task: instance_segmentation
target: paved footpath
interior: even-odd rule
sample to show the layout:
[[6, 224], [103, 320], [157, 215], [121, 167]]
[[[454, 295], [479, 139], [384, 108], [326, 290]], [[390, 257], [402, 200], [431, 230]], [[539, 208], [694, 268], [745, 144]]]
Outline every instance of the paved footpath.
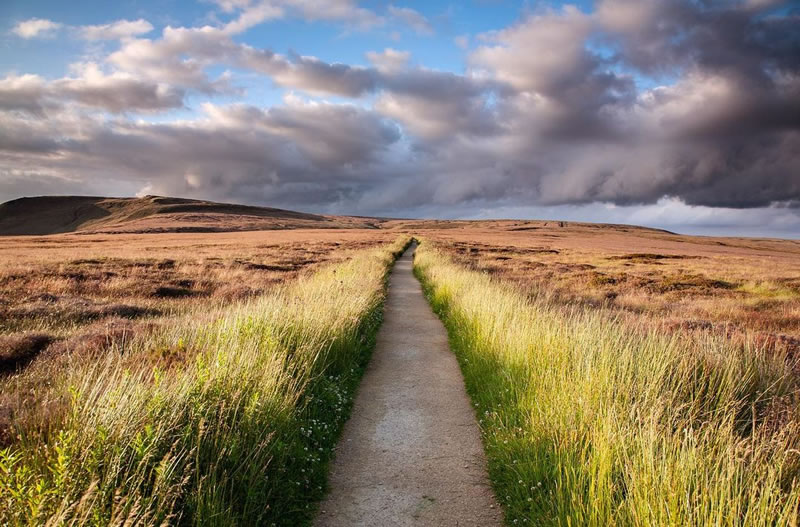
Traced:
[[322, 503], [314, 525], [321, 526], [488, 526], [501, 525], [501, 512], [489, 485], [485, 459], [474, 414], [466, 394], [457, 361], [449, 349], [446, 331], [427, 303], [419, 283], [412, 273], [413, 245], [397, 262], [391, 274], [383, 324], [378, 333], [376, 348], [360, 385], [350, 420], [346, 423], [329, 479], [331, 492]]

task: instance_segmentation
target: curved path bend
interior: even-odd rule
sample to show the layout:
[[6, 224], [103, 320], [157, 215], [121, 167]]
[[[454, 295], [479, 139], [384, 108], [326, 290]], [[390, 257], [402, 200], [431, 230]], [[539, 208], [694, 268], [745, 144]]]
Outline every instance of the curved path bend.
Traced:
[[350, 420], [345, 425], [329, 478], [330, 492], [320, 507], [315, 526], [489, 526], [501, 524], [501, 512], [490, 487], [478, 428], [456, 359], [449, 349], [446, 331], [427, 303], [419, 283], [412, 273], [413, 245], [396, 263], [390, 277], [383, 324], [378, 333], [376, 347], [357, 394]]

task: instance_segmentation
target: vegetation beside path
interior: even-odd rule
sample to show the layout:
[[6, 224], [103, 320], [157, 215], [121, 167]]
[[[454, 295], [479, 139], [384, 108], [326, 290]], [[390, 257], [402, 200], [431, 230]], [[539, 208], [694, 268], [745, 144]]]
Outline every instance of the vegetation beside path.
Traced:
[[800, 382], [788, 358], [767, 353], [754, 344], [743, 346], [710, 336], [702, 340], [661, 333], [647, 326], [619, 320], [609, 310], [553, 305], [544, 294], [529, 297], [488, 275], [459, 266], [425, 242], [416, 250], [415, 269], [430, 301], [446, 325], [480, 423], [493, 485], [510, 525], [797, 525], [800, 494], [800, 408], [797, 395]]
[[[389, 246], [358, 252], [352, 259], [280, 287], [257, 299], [223, 310], [214, 323], [204, 326], [189, 316], [152, 335], [126, 343], [108, 353], [69, 372], [53, 372], [52, 398], [37, 409], [50, 427], [21, 431], [17, 441], [0, 451], [0, 525], [175, 525], [296, 525], [310, 521], [314, 501], [322, 496], [328, 459], [350, 408], [352, 395], [371, 351], [381, 318], [387, 275], [393, 261], [409, 243], [405, 236]], [[164, 360], [151, 362], [155, 354]]]

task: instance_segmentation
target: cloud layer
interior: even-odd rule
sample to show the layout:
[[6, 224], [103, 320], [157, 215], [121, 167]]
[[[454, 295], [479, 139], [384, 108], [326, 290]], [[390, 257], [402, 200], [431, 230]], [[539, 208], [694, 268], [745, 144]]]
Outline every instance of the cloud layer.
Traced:
[[[315, 57], [247, 45], [248, 30], [266, 21], [290, 17], [338, 22], [362, 31], [396, 21], [422, 36], [436, 32], [429, 19], [408, 7], [391, 5], [379, 13], [347, 0], [319, 3], [304, 0], [219, 0], [218, 24], [195, 27], [164, 27], [158, 34], [144, 18], [71, 28], [82, 40], [118, 42], [100, 61], [74, 64], [71, 75], [53, 80], [21, 72], [0, 77], [0, 199], [41, 192], [42, 181], [54, 181], [52, 188], [86, 187], [114, 195], [117, 188], [341, 212], [414, 215], [442, 211], [518, 211], [530, 207], [597, 204], [634, 206], [676, 203], [708, 210], [768, 208], [783, 217], [800, 217], [800, 16], [783, 2], [698, 2], [687, 0], [599, 0], [591, 13], [572, 7], [528, 13], [512, 26], [459, 39], [467, 66], [461, 74], [427, 68], [402, 49], [365, 50], [366, 65], [327, 62]], [[245, 74], [287, 90], [283, 102], [268, 108], [251, 103], [216, 103], [212, 98], [246, 96], [236, 80]], [[18, 22], [12, 31], [21, 39], [49, 37], [65, 26], [42, 18]], [[169, 117], [175, 110], [189, 111], [191, 117]], [[153, 122], [140, 117], [160, 113], [166, 117]]]

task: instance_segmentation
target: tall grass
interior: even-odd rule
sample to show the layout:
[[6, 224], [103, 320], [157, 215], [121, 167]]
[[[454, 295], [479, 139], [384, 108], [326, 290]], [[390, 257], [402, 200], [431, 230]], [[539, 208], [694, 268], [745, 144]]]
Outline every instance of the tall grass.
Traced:
[[[279, 288], [263, 297], [224, 311], [208, 326], [190, 317], [156, 334], [67, 373], [59, 381], [68, 395], [67, 411], [56, 431], [43, 436], [23, 433], [18, 443], [0, 452], [0, 525], [145, 525], [168, 524], [199, 525], [295, 525], [310, 520], [314, 500], [322, 495], [328, 459], [351, 404], [351, 397], [367, 359], [381, 318], [387, 271], [408, 240], [398, 239], [393, 245], [359, 252], [350, 260]], [[167, 358], [168, 367], [154, 368], [148, 358], [155, 353]]]
[[458, 266], [426, 242], [416, 251], [415, 268], [435, 309], [445, 323], [479, 419], [490, 466], [490, 475], [510, 525], [521, 525], [797, 525], [800, 494], [800, 420], [797, 379], [785, 357], [769, 356], [757, 348], [739, 348], [721, 339], [690, 340], [616, 320], [608, 310], [556, 306], [543, 298], [526, 296], [487, 275]]

